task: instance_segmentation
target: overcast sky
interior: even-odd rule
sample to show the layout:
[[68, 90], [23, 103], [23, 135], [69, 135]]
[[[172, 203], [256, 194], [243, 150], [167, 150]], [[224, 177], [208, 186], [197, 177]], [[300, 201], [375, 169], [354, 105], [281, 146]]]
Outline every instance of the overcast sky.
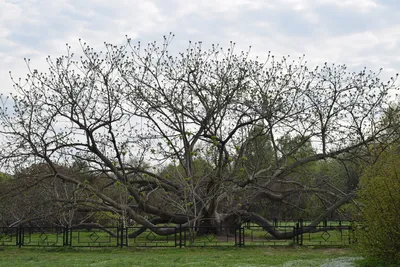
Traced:
[[202, 41], [207, 46], [216, 43], [227, 47], [230, 41], [236, 42], [239, 49], [245, 49], [251, 45], [253, 56], [265, 57], [269, 51], [278, 56], [290, 54], [293, 58], [305, 54], [310, 65], [322, 64], [326, 61], [331, 63], [346, 64], [353, 69], [367, 68], [377, 70], [384, 68], [385, 77], [389, 77], [400, 71], [400, 0], [228, 0], [98, 0], [0, 0], [0, 65], [1, 93], [12, 92], [12, 84], [9, 78], [9, 70], [17, 77], [25, 76], [26, 66], [22, 58], [30, 58], [33, 66], [41, 71], [46, 71], [45, 58], [48, 54], [55, 57], [65, 53], [65, 43], [69, 43], [75, 50], [79, 50], [79, 37], [95, 47], [100, 47], [105, 41], [120, 45], [125, 39], [125, 35], [145, 43], [157, 40], [161, 41], [163, 35], [173, 32], [176, 36], [172, 44], [175, 49], [183, 49], [189, 41]]

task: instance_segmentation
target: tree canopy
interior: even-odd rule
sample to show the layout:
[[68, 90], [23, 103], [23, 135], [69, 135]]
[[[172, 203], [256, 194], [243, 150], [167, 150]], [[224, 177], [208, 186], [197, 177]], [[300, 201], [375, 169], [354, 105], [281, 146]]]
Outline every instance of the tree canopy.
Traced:
[[[1, 163], [11, 173], [35, 164], [45, 164], [53, 177], [76, 187], [75, 191], [85, 192], [83, 199], [74, 203], [74, 207], [116, 213], [125, 221], [130, 219], [161, 234], [168, 234], [170, 229], [155, 228], [156, 223], [171, 223], [187, 225], [232, 226], [241, 221], [252, 221], [264, 226], [270, 225], [268, 207], [276, 203], [301, 209], [298, 204], [299, 197], [310, 198], [315, 195], [325, 208], [315, 216], [311, 225], [315, 225], [353, 197], [354, 190], [335, 187], [329, 177], [318, 179], [309, 171], [328, 160], [355, 159], [359, 151], [368, 151], [368, 146], [378, 143], [392, 134], [389, 120], [382, 120], [389, 103], [390, 90], [397, 89], [393, 79], [382, 83], [378, 74], [364, 69], [358, 72], [349, 72], [345, 65], [326, 64], [309, 70], [303, 56], [292, 61], [289, 56], [279, 59], [270, 54], [262, 61], [246, 52], [236, 52], [234, 42], [226, 50], [216, 45], [204, 50], [202, 43], [190, 43], [185, 51], [174, 55], [168, 51], [172, 37], [166, 37], [159, 47], [155, 41], [143, 47], [140, 43], [134, 45], [130, 39], [121, 47], [106, 43], [104, 51], [98, 51], [82, 42], [82, 56], [75, 56], [68, 44], [66, 55], [56, 58], [47, 57], [49, 68], [45, 73], [32, 68], [28, 62], [28, 74], [25, 80], [15, 80], [15, 91], [3, 105], [0, 116], [2, 139]], [[274, 231], [276, 237], [285, 237], [291, 234]], [[12, 110], [5, 110], [10, 102], [13, 106]], [[85, 175], [90, 175], [91, 182], [86, 182]]]

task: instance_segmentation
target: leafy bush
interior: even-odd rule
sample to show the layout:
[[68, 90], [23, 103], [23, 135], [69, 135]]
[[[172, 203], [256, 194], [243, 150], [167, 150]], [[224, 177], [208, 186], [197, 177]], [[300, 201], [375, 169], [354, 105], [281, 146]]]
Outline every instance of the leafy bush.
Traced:
[[358, 232], [359, 241], [361, 249], [370, 256], [378, 258], [387, 262], [400, 262], [400, 157], [399, 148], [391, 148], [381, 154], [381, 157], [370, 167], [366, 169], [361, 179], [359, 191], [358, 190], [359, 199], [362, 204], [363, 227]]

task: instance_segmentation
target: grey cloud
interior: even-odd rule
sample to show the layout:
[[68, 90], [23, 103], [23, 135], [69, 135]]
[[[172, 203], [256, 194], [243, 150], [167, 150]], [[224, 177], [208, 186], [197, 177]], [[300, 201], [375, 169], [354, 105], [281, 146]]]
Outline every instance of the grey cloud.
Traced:
[[320, 64], [326, 61], [346, 63], [355, 67], [366, 65], [376, 69], [380, 65], [392, 70], [399, 69], [399, 60], [396, 53], [399, 48], [400, 35], [396, 26], [398, 20], [396, 10], [400, 5], [398, 1], [348, 0], [324, 0], [320, 1], [302, 0], [218, 0], [191, 1], [183, 0], [132, 1], [116, 0], [61, 0], [57, 1], [43, 0], [0, 2], [0, 78], [6, 77], [10, 69], [16, 74], [24, 73], [25, 67], [22, 57], [31, 57], [38, 68], [46, 68], [44, 59], [48, 54], [58, 56], [65, 52], [65, 43], [70, 43], [74, 48], [79, 50], [78, 38], [81, 38], [97, 48], [103, 47], [103, 42], [122, 43], [126, 34], [136, 40], [147, 42], [161, 39], [162, 35], [171, 31], [177, 34], [172, 46], [175, 51], [185, 49], [189, 40], [195, 41], [202, 40], [206, 46], [216, 42], [226, 47], [230, 40], [237, 42], [237, 50], [246, 49], [252, 44], [252, 55], [265, 56], [269, 50], [278, 55], [290, 54], [296, 57], [306, 53], [311, 64]]

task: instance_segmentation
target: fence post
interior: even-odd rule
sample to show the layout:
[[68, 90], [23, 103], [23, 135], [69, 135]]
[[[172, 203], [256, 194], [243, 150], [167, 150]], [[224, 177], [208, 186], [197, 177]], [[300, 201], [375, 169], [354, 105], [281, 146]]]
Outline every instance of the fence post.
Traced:
[[17, 229], [17, 244], [19, 248], [21, 248], [23, 244], [24, 234], [24, 230], [20, 224]]
[[18, 246], [19, 244], [19, 227], [17, 227], [15, 234], [16, 235], [15, 240], [15, 245]]
[[177, 247], [177, 229], [175, 225], [174, 231], [175, 229], [174, 236], [175, 247]]
[[354, 222], [351, 222], [349, 226], [348, 227], [348, 231], [349, 235], [348, 233], [349, 244], [356, 243], [357, 243], [357, 238], [355, 236], [356, 225], [355, 227]]
[[71, 228], [73, 227], [69, 228], [68, 236], [69, 240], [68, 242], [68, 246], [72, 247], [72, 242], [73, 238], [72, 240], [73, 236], [73, 228]]
[[180, 224], [179, 227], [179, 248], [182, 248], [182, 224]]
[[128, 227], [129, 226], [125, 227], [125, 244], [128, 248], [130, 246], [129, 243], [129, 235], [128, 237], [129, 233], [129, 228]]
[[237, 238], [238, 240], [237, 235], [237, 227], [234, 232], [235, 238], [235, 246], [237, 246]]
[[242, 247], [244, 246], [244, 237], [245, 227], [247, 226], [243, 226], [240, 224], [236, 227], [235, 232], [235, 246]]
[[123, 247], [124, 243], [124, 235], [123, 231], [124, 231], [123, 225], [120, 225], [117, 229], [117, 234], [119, 235], [118, 237], [120, 244], [119, 244], [121, 248]]
[[241, 234], [241, 238], [242, 242], [241, 240], [241, 246], [244, 247], [245, 245], [245, 231], [244, 227], [239, 226], [241, 227], [241, 231], [240, 236]]
[[235, 246], [236, 246], [240, 247], [241, 245], [241, 226], [239, 225], [237, 226], [236, 227], [235, 232], [235, 236], [237, 236], [237, 238], [235, 238]]
[[300, 244], [302, 247], [303, 243], [303, 220], [301, 217], [299, 221], [300, 225], [300, 230], [299, 228], [300, 232], [299, 234], [300, 236]]
[[296, 228], [294, 225], [292, 230], [293, 232], [293, 243], [296, 243], [296, 235], [297, 237], [296, 232]]
[[68, 242], [69, 232], [68, 226], [69, 225], [65, 226], [63, 232], [64, 230], [63, 236], [63, 240], [64, 238], [63, 242], [63, 246], [68, 246]]

